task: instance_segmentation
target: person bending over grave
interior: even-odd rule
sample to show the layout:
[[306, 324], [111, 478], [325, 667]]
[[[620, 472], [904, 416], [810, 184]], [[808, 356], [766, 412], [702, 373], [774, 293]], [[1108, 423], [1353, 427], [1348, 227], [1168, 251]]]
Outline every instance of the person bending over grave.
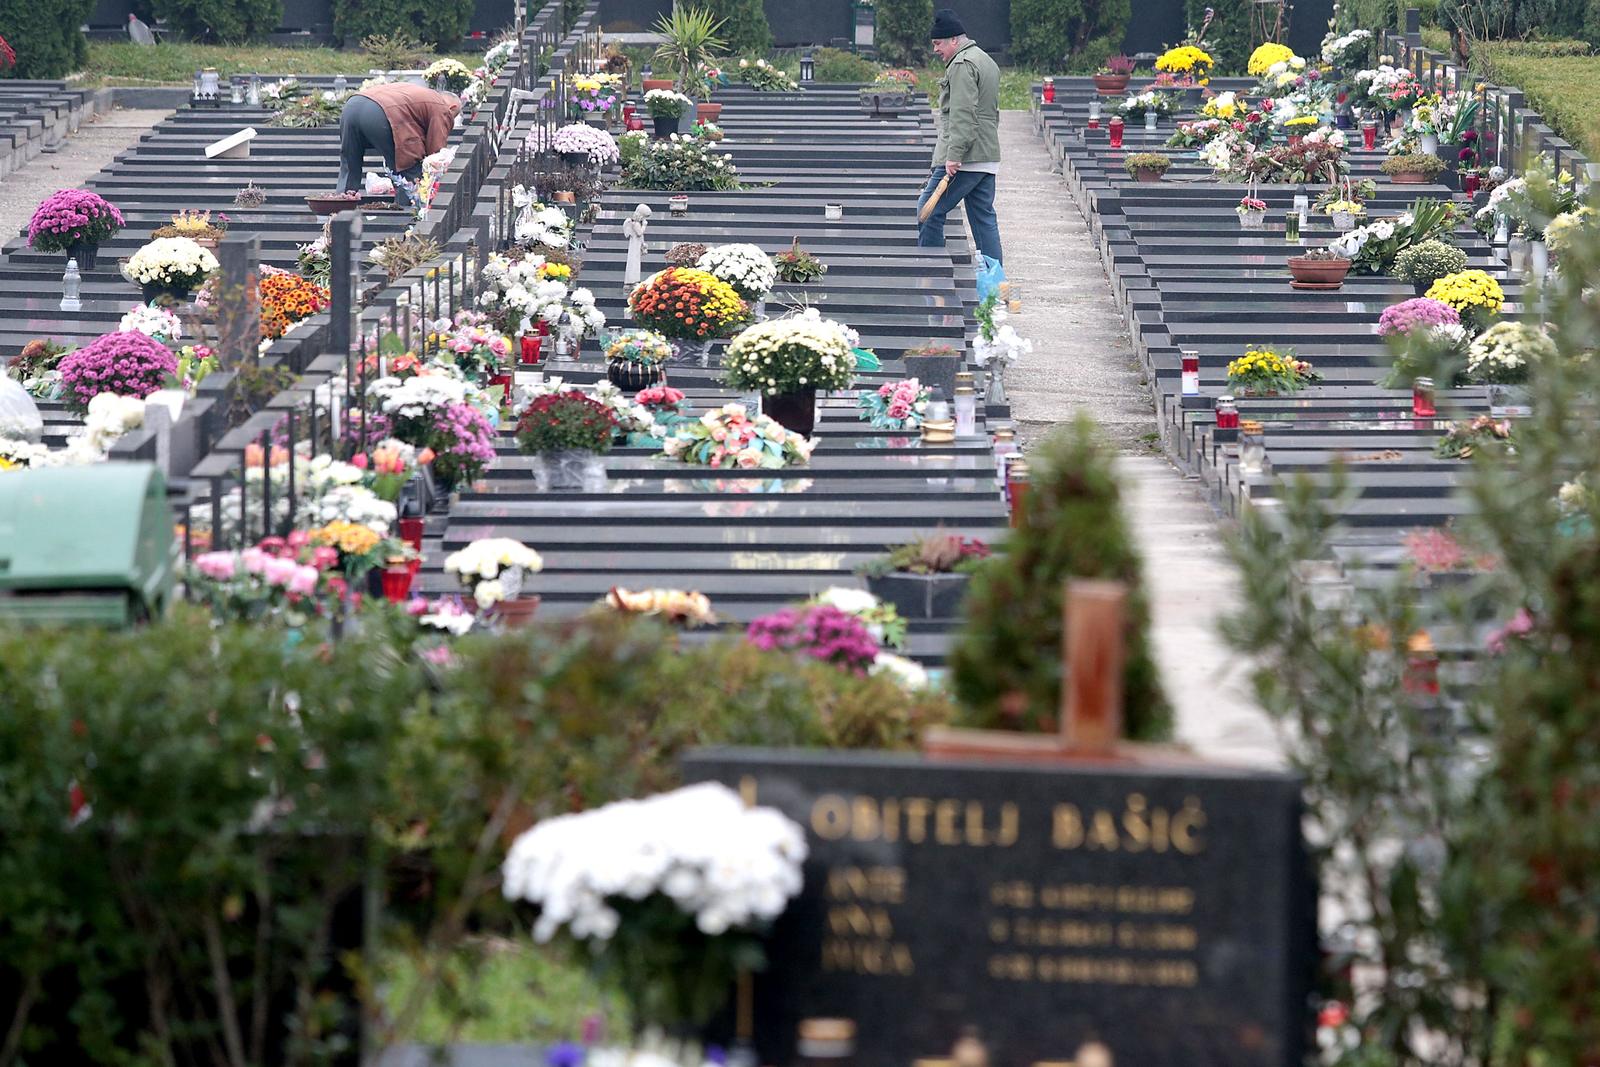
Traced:
[[929, 179], [918, 202], [919, 214], [930, 197], [939, 197], [927, 217], [919, 222], [919, 246], [944, 247], [946, 215], [964, 200], [976, 245], [982, 254], [999, 262], [1003, 261], [994, 197], [1000, 158], [999, 127], [999, 70], [994, 60], [966, 35], [964, 25], [954, 11], [945, 7], [936, 13], [931, 31], [932, 48], [948, 69], [938, 88], [938, 135]]
[[338, 192], [347, 194], [355, 192], [362, 182], [366, 154], [371, 149], [380, 154], [390, 177], [395, 179], [396, 202], [408, 208], [414, 202], [404, 183], [414, 183], [421, 177], [423, 160], [445, 147], [462, 103], [458, 96], [405, 82], [373, 86], [349, 98], [342, 109], [340, 163]]

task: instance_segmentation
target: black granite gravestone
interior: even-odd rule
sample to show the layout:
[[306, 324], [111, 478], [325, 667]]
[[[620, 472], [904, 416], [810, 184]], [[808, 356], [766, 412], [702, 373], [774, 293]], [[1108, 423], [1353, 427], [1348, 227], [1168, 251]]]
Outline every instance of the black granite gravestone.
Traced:
[[755, 1038], [763, 1064], [792, 1064], [797, 1023], [808, 1017], [843, 1017], [856, 1021], [858, 1067], [909, 1067], [915, 1060], [945, 1058], [965, 1025], [978, 1026], [996, 1067], [1067, 1067], [1091, 1041], [1105, 1046], [1118, 1067], [1282, 1067], [1299, 1062], [1314, 935], [1311, 890], [1301, 841], [1299, 784], [1287, 775], [1201, 765], [1014, 765], [930, 760], [909, 755], [704, 748], [685, 757], [686, 778], [721, 780], [804, 825], [810, 849], [804, 890], [775, 926], [769, 944], [770, 967], [755, 980]]

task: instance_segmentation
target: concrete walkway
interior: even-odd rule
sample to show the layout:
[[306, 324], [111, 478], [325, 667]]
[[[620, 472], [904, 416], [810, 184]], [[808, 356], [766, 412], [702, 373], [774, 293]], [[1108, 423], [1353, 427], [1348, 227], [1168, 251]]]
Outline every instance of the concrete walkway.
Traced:
[[1216, 623], [1236, 605], [1237, 576], [1222, 547], [1218, 520], [1194, 483], [1185, 480], [1156, 450], [1154, 406], [1081, 213], [1064, 181], [1050, 170], [1049, 160], [1026, 112], [1008, 111], [1001, 114], [1002, 169], [996, 198], [1008, 279], [1023, 286], [1023, 308], [1013, 321], [1020, 333], [1033, 341], [1034, 352], [1008, 372], [1008, 390], [1024, 445], [1084, 410], [1103, 426], [1119, 446], [1124, 503], [1143, 557], [1153, 616], [1153, 638], [1167, 694], [1177, 710], [1177, 739], [1218, 760], [1266, 765], [1281, 762], [1281, 750], [1269, 721], [1249, 696], [1246, 666], [1223, 644]]
[[118, 110], [85, 120], [77, 133], [66, 139], [56, 151], [41, 154], [0, 184], [0, 244], [25, 229], [40, 201], [60, 188], [80, 188], [119, 154], [135, 144], [141, 136], [170, 114], [168, 110]]

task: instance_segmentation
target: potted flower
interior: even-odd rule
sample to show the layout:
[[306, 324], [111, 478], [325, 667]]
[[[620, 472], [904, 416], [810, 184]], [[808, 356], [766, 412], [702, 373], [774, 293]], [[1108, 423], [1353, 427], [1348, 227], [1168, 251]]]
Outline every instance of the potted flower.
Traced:
[[1435, 281], [1466, 269], [1468, 257], [1463, 250], [1437, 239], [1429, 239], [1399, 250], [1394, 262], [1395, 277], [1412, 283], [1418, 296], [1425, 294]]
[[1435, 281], [1424, 294], [1426, 298], [1440, 301], [1455, 309], [1462, 323], [1475, 333], [1482, 332], [1503, 307], [1505, 295], [1498, 282], [1481, 269], [1470, 269], [1445, 276]]
[[1291, 284], [1295, 289], [1332, 290], [1339, 289], [1352, 266], [1352, 261], [1329, 248], [1309, 250], [1298, 256], [1290, 257], [1287, 262], [1293, 280]]
[[809, 437], [814, 427], [816, 391], [850, 388], [856, 370], [855, 335], [837, 321], [822, 318], [817, 310], [809, 307], [803, 313], [753, 325], [742, 332], [729, 344], [724, 381], [731, 387], [762, 392], [765, 412], [790, 431]]
[[1531, 401], [1525, 384], [1533, 370], [1558, 358], [1558, 351], [1548, 332], [1540, 325], [1511, 321], [1493, 323], [1468, 346], [1465, 373], [1469, 381], [1487, 384], [1491, 414], [1531, 413]]
[[934, 534], [890, 549], [888, 553], [863, 565], [859, 572], [866, 578], [869, 590], [882, 601], [892, 605], [905, 618], [950, 618], [958, 615], [969, 577], [991, 554], [989, 547], [981, 540], [949, 534]]
[[1154, 117], [1170, 113], [1172, 106], [1171, 97], [1166, 93], [1152, 88], [1141, 93], [1130, 95], [1119, 106], [1118, 110], [1121, 116], [1128, 121], [1145, 121], [1146, 128], [1154, 128]]
[[54, 367], [60, 376], [65, 402], [80, 410], [86, 410], [91, 400], [103, 392], [125, 397], [143, 398], [160, 389], [178, 368], [172, 349], [136, 329], [105, 334], [83, 347], [64, 356]]
[[798, 90], [798, 85], [793, 78], [764, 59], [752, 60], [741, 58], [738, 65], [737, 74], [741, 81], [756, 91], [767, 92], [791, 92]]
[[615, 337], [608, 346], [606, 352], [608, 379], [622, 389], [638, 392], [664, 380], [664, 369], [672, 354], [671, 345], [660, 334], [646, 330], [629, 330]]
[[727, 335], [749, 318], [747, 306], [732, 286], [711, 274], [694, 268], [670, 267], [641, 282], [628, 297], [634, 320], [641, 328], [654, 330], [677, 343], [677, 358], [681, 361], [697, 360], [703, 365], [707, 362], [709, 339]]
[[564, 163], [570, 166], [585, 167], [603, 167], [617, 162], [620, 158], [620, 151], [615, 139], [608, 131], [583, 123], [570, 123], [557, 129], [551, 139], [551, 148], [560, 155]]
[[445, 58], [436, 61], [423, 71], [423, 76], [430, 86], [439, 91], [460, 95], [473, 83], [474, 77], [472, 70], [458, 60]]
[[875, 390], [863, 391], [858, 399], [858, 406], [874, 428], [896, 431], [913, 431], [919, 428], [931, 394], [929, 388], [913, 378], [896, 382], [886, 383]]
[[680, 422], [671, 435], [664, 439], [661, 457], [696, 465], [725, 468], [758, 469], [779, 469], [808, 462], [815, 444], [798, 432], [794, 432], [768, 415], [752, 415], [743, 404], [732, 403], [710, 411], [701, 417]]
[[1470, 459], [1477, 452], [1483, 450], [1493, 451], [1510, 445], [1513, 439], [1513, 426], [1510, 421], [1489, 415], [1479, 415], [1468, 421], [1451, 423], [1446, 432], [1435, 445], [1435, 455], [1440, 458], [1451, 459]]
[[522, 595], [526, 576], [542, 571], [542, 559], [538, 553], [520, 542], [507, 538], [485, 538], [476, 540], [445, 558], [443, 566], [445, 573], [454, 576], [482, 612], [494, 612], [507, 625], [521, 625], [531, 618], [539, 603], [538, 596]]
[[1354, 229], [1358, 219], [1364, 215], [1365, 207], [1360, 201], [1338, 199], [1329, 202], [1324, 208], [1334, 229], [1339, 232], [1347, 232]]
[[136, 251], [121, 267], [123, 278], [141, 285], [142, 297], [148, 302], [164, 295], [181, 301], [220, 266], [215, 256], [189, 238], [176, 237], [152, 240]]
[[480, 408], [468, 402], [449, 402], [437, 407], [426, 416], [428, 423], [424, 445], [434, 453], [431, 465], [434, 479], [447, 493], [460, 484], [472, 484], [496, 457], [494, 428]]
[[655, 136], [659, 139], [667, 138], [677, 131], [681, 118], [693, 103], [687, 96], [669, 89], [651, 89], [644, 94], [645, 105], [654, 122], [655, 128]]
[[1132, 153], [1125, 157], [1123, 163], [1125, 170], [1139, 182], [1159, 182], [1164, 174], [1171, 166], [1171, 158], [1159, 153]]
[[764, 317], [764, 301], [777, 279], [777, 268], [770, 257], [755, 244], [738, 243], [712, 246], [700, 257], [695, 266], [730, 285], [746, 303], [752, 305], [752, 313], [758, 318]]
[[1381, 172], [1389, 176], [1392, 182], [1398, 184], [1422, 184], [1431, 182], [1437, 178], [1446, 165], [1434, 155], [1415, 153], [1408, 153], [1386, 159], [1380, 166]]
[[181, 237], [191, 239], [202, 247], [214, 252], [228, 228], [229, 219], [226, 214], [218, 214], [214, 219], [210, 211], [194, 211], [190, 209], [183, 209], [171, 216], [170, 222], [152, 231], [152, 239]]
[[1101, 95], [1118, 95], [1126, 89], [1136, 62], [1125, 54], [1108, 57], [1103, 66], [1094, 72], [1093, 79], [1097, 92]]
[[28, 231], [28, 246], [41, 251], [61, 251], [77, 261], [81, 269], [92, 269], [97, 264], [97, 247], [126, 224], [119, 209], [95, 193], [86, 190], [62, 189], [50, 195], [39, 204], [30, 220]]
[[[878, 74], [872, 83], [859, 90], [859, 100], [862, 111], [876, 115], [895, 115], [909, 106], [915, 83], [915, 75], [909, 71], [885, 71]], [[910, 81], [906, 79], [905, 75], [910, 75]]]
[[1235, 393], [1250, 396], [1270, 396], [1297, 391], [1320, 379], [1309, 362], [1297, 359], [1291, 349], [1280, 352], [1269, 346], [1248, 349], [1244, 356], [1230, 362], [1227, 368], [1229, 390]]
[[540, 910], [532, 934], [542, 944], [561, 933], [586, 949], [581, 953], [622, 989], [636, 1027], [696, 1033], [728, 1002], [739, 971], [759, 968], [765, 960], [759, 935], [802, 889], [806, 839], [800, 827], [772, 808], [748, 807], [734, 790], [717, 783], [701, 783], [642, 800], [623, 800], [594, 810], [543, 819], [515, 840], [502, 867], [502, 888], [507, 900], [530, 902]]
[[1248, 230], [1258, 230], [1263, 228], [1267, 209], [1266, 201], [1247, 195], [1240, 200], [1235, 209], [1239, 217], [1241, 228]]
[[822, 279], [828, 270], [827, 266], [808, 251], [799, 247], [797, 236], [792, 243], [791, 248], [774, 256], [773, 261], [777, 271], [778, 278], [787, 283], [796, 284], [808, 284]]
[[579, 489], [604, 481], [605, 471], [599, 457], [611, 448], [617, 420], [605, 404], [578, 393], [563, 391], [536, 397], [524, 410], [517, 423], [515, 433], [520, 450], [534, 457], [535, 484], [540, 492]]

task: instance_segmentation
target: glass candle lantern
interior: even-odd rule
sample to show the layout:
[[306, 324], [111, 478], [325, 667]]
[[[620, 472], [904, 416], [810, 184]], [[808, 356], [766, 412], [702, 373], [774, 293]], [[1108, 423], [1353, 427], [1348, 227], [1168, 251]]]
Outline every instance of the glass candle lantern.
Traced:
[[1022, 523], [1030, 476], [1029, 467], [1023, 455], [1017, 454], [1009, 459], [1005, 471], [1005, 483], [1009, 502], [1010, 524], [1013, 528], [1019, 527]]
[[236, 79], [230, 79], [231, 93], [230, 98], [232, 104], [238, 105], [243, 103], [243, 88], [240, 82]]
[[1373, 120], [1366, 120], [1362, 124], [1363, 149], [1371, 151], [1376, 149], [1377, 131], [1377, 122]]
[[248, 89], [248, 103], [252, 106], [259, 106], [261, 102], [260, 89], [260, 75], [252, 73], [249, 78]]
[[975, 390], [969, 385], [958, 385], [955, 390], [954, 403], [955, 429], [957, 436], [973, 436], [976, 432], [976, 406], [977, 400]]
[[348, 91], [348, 81], [345, 75], [337, 74], [333, 81], [333, 90], [335, 94], [342, 95]]
[[826, 221], [835, 222], [842, 220], [843, 211], [842, 204], [825, 204], [825, 217]]
[[1044, 103], [1053, 103], [1055, 99], [1055, 83], [1053, 78], [1048, 77], [1043, 80], [1042, 91], [1042, 98]]
[[1414, 416], [1420, 418], [1432, 418], [1436, 416], [1435, 387], [1434, 380], [1429, 377], [1419, 377], [1414, 380], [1413, 385], [1412, 412]]
[[1112, 148], [1122, 148], [1125, 124], [1120, 117], [1113, 117], [1108, 124], [1109, 141]]
[[1215, 425], [1218, 430], [1237, 431], [1240, 425], [1240, 417], [1233, 395], [1224, 395], [1219, 397], [1215, 406]]
[[196, 99], [200, 98], [202, 94], [202, 71], [196, 70], [193, 75], [192, 90], [192, 97]]
[[220, 76], [217, 68], [204, 68], [200, 74], [200, 94], [207, 99], [215, 101], [220, 98]]
[[1101, 115], [1101, 105], [1099, 100], [1095, 99], [1090, 101], [1088, 115], [1088, 129], [1097, 129], [1100, 127]]
[[1016, 452], [1015, 435], [1014, 430], [1007, 428], [1001, 428], [994, 431], [993, 440], [993, 451], [996, 467], [996, 476], [999, 487], [1003, 490], [1006, 484], [1005, 475], [1008, 458]]
[[1200, 392], [1200, 382], [1199, 359], [1198, 353], [1190, 350], [1184, 350], [1181, 354], [1181, 391], [1184, 396], [1197, 396]]
[[1242, 474], [1260, 474], [1264, 466], [1266, 453], [1264, 439], [1264, 427], [1258, 420], [1243, 420], [1239, 427], [1239, 460]]
[[799, 81], [803, 84], [812, 82], [814, 78], [814, 66], [815, 62], [814, 53], [808, 49], [801, 54], [800, 63], [800, 74]]
[[1299, 228], [1303, 230], [1309, 227], [1309, 207], [1310, 203], [1309, 192], [1305, 184], [1300, 184], [1293, 199], [1293, 209], [1298, 217]]
[[1148, 131], [1153, 131], [1157, 129], [1158, 115], [1154, 110], [1148, 110], [1144, 116], [1144, 128]]
[[1292, 210], [1285, 216], [1285, 239], [1287, 243], [1300, 243], [1300, 216]]

